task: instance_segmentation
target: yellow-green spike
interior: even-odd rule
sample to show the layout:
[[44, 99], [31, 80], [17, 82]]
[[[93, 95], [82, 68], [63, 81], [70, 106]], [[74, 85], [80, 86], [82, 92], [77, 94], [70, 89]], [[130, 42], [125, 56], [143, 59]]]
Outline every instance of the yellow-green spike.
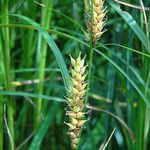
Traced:
[[[91, 9], [90, 10], [91, 6], [91, 3], [90, 3], [88, 12], [87, 17], [88, 18], [86, 22], [87, 30], [88, 32], [86, 36], [88, 42], [89, 40], [90, 42], [91, 28], [92, 30], [92, 38], [93, 46], [96, 46], [97, 42], [100, 38], [101, 36], [104, 32], [103, 28], [105, 24], [106, 20], [105, 18], [106, 14], [106, 11], [104, 7], [104, 0], [94, 0], [93, 4], [92, 8], [93, 6], [93, 16], [91, 16], [91, 11], [90, 13]], [[91, 17], [93, 17], [92, 20], [92, 24], [91, 21]]]
[[68, 133], [70, 137], [71, 141], [72, 148], [75, 149], [79, 141], [79, 136], [81, 132], [81, 129], [84, 124], [87, 121], [83, 119], [86, 112], [83, 112], [84, 107], [83, 98], [85, 94], [86, 82], [85, 84], [86, 73], [85, 75], [86, 70], [86, 66], [84, 66], [85, 61], [85, 57], [81, 59], [81, 52], [80, 52], [77, 58], [78, 59], [75, 59], [70, 56], [71, 62], [72, 65], [70, 69], [71, 71], [71, 78], [70, 82], [71, 84], [71, 88], [68, 90], [70, 97], [66, 98], [68, 102], [69, 109], [66, 113], [67, 117], [68, 115], [70, 119], [69, 118], [70, 122], [69, 123], [65, 123], [69, 126], [69, 133]]

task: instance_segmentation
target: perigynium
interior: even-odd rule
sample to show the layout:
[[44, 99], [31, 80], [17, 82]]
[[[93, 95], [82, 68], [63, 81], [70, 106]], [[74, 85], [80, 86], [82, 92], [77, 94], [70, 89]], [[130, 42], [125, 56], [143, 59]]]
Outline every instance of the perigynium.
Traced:
[[[90, 37], [91, 33], [92, 30], [92, 42], [93, 46], [96, 46], [97, 42], [100, 39], [101, 35], [106, 31], [104, 30], [103, 29], [103, 28], [105, 24], [106, 18], [105, 20], [106, 13], [106, 9], [104, 7], [104, 0], [93, 0], [93, 7], [92, 4], [91, 0], [90, 0], [89, 7], [87, 14], [86, 24], [87, 28], [87, 30], [88, 32], [86, 37], [87, 41], [90, 41], [91, 35]], [[90, 8], [94, 7], [93, 8], [93, 9]]]
[[82, 60], [81, 57], [81, 52], [77, 58], [78, 59], [75, 59], [70, 56], [72, 65], [70, 69], [71, 73], [71, 87], [68, 91], [70, 95], [68, 98], [66, 98], [68, 102], [69, 110], [67, 110], [66, 115], [70, 116], [69, 117], [70, 122], [69, 123], [65, 123], [69, 126], [69, 130], [68, 133], [70, 137], [71, 141], [72, 148], [75, 149], [77, 146], [79, 141], [80, 133], [81, 135], [81, 130], [84, 124], [87, 120], [84, 119], [84, 115], [88, 112], [85, 112], [84, 97], [86, 91], [85, 88], [87, 84], [85, 81], [86, 75], [86, 66], [84, 65], [85, 57]]

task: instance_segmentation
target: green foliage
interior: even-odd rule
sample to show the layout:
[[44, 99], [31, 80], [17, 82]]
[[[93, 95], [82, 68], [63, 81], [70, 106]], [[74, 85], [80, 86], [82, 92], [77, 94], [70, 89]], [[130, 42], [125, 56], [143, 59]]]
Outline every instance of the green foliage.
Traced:
[[[89, 121], [85, 125], [83, 129], [78, 147], [81, 150], [96, 150], [103, 146], [108, 140], [107, 149], [111, 149], [146, 150], [150, 142], [149, 138], [150, 104], [150, 72], [149, 70], [150, 66], [149, 41], [148, 36], [149, 32], [145, 26], [146, 24], [150, 30], [150, 23], [149, 8], [147, 8], [146, 15], [148, 20], [146, 23], [142, 10], [126, 5], [119, 4], [110, 0], [105, 1], [104, 5], [107, 6], [107, 19], [105, 27], [107, 30], [102, 36], [96, 47], [93, 48], [92, 41], [87, 42], [85, 36], [87, 31], [85, 23], [85, 8], [87, 8], [87, 1], [53, 0], [32, 1], [20, 0], [7, 1], [2, 0], [0, 4], [0, 87], [0, 149], [10, 149], [14, 145], [14, 149], [31, 150], [40, 149], [44, 150], [71, 149], [70, 141], [64, 121], [68, 122], [65, 113], [66, 101], [64, 96], [67, 96], [67, 90], [70, 86], [70, 75], [69, 68], [71, 64], [69, 54], [74, 57], [78, 56], [80, 50], [86, 57], [86, 63], [89, 63], [87, 68], [90, 72], [88, 79], [88, 86], [87, 99], [88, 108], [92, 110]], [[146, 7], [150, 6], [150, 1], [143, 1]], [[110, 140], [109, 137], [114, 128], [116, 129]], [[135, 0], [134, 5], [140, 5], [139, 0]], [[134, 3], [130, 0], [126, 0], [127, 3]], [[4, 111], [4, 103], [6, 106], [6, 111]], [[35, 121], [38, 117], [39, 121]]]

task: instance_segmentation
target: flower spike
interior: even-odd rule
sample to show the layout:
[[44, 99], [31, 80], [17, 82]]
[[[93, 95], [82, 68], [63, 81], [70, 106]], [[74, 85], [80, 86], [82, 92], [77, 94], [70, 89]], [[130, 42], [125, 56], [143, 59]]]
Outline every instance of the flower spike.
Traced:
[[87, 113], [83, 111], [85, 107], [83, 101], [84, 101], [84, 97], [86, 90], [85, 90], [87, 83], [85, 82], [86, 74], [86, 66], [84, 66], [85, 62], [85, 57], [83, 58], [81, 58], [81, 51], [76, 59], [75, 59], [70, 56], [71, 61], [71, 65], [72, 65], [70, 69], [71, 71], [71, 80], [70, 78], [71, 87], [68, 91], [70, 96], [66, 98], [68, 103], [69, 109], [70, 110], [66, 110], [66, 114], [69, 118], [70, 122], [68, 123], [65, 122], [65, 124], [69, 126], [69, 128], [68, 135], [70, 136], [72, 148], [74, 149], [76, 148], [79, 141], [79, 137], [81, 133], [81, 130], [84, 124], [87, 120], [84, 119], [84, 115], [87, 114]]
[[[87, 32], [86, 37], [87, 41], [90, 41], [91, 30], [92, 28], [92, 38], [93, 46], [96, 46], [97, 42], [100, 38], [102, 35], [106, 30], [103, 29], [104, 26], [106, 21], [105, 17], [107, 12], [106, 13], [106, 9], [104, 7], [104, 0], [94, 0], [93, 5], [93, 7], [92, 5], [91, 0], [89, 4], [89, 9], [87, 13], [87, 18], [86, 23], [88, 34]], [[93, 8], [93, 12], [91, 15], [91, 8], [92, 6]], [[91, 21], [92, 20], [92, 24]], [[91, 18], [92, 16], [92, 19]]]

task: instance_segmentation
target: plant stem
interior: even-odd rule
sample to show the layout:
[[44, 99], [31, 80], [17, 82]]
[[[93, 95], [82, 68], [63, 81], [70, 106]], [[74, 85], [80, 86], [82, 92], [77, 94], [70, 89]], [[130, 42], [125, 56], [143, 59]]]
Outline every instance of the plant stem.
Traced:
[[[21, 67], [26, 68], [34, 67], [33, 66], [34, 61], [33, 56], [35, 52], [36, 43], [35, 41], [37, 40], [35, 34], [36, 33], [32, 30], [28, 30], [28, 31], [23, 32], [22, 36], [23, 36], [22, 38], [23, 39], [22, 42], [23, 53], [22, 56], [22, 62]], [[27, 9], [31, 10], [32, 8], [32, 13], [31, 15], [30, 11], [28, 11], [27, 16], [30, 16], [31, 19], [36, 20], [36, 7], [35, 3], [31, 3], [28, 7], [30, 7]], [[30, 76], [30, 74], [27, 74], [26, 78], [29, 78]], [[28, 63], [26, 63], [26, 59], [28, 58]], [[28, 41], [24, 41], [27, 39], [28, 39]], [[23, 38], [24, 37], [25, 37], [27, 38]]]
[[[3, 150], [3, 96], [0, 96], [0, 149]], [[0, 69], [1, 69], [1, 68], [0, 67]]]
[[[150, 111], [147, 105], [142, 101], [140, 101], [138, 105], [138, 113], [137, 117], [138, 115], [137, 122], [138, 124], [136, 136], [137, 140], [137, 145], [136, 143], [135, 149], [140, 150], [145, 150], [147, 149], [147, 145], [149, 129], [150, 119], [149, 121], [150, 115]], [[149, 70], [150, 62], [148, 58], [144, 58], [143, 61], [143, 65], [142, 72], [143, 78], [146, 82], [146, 88], [145, 86], [143, 90], [146, 97], [149, 93], [148, 92], [149, 83], [150, 79], [150, 74]], [[145, 22], [143, 20], [143, 16], [141, 16], [141, 22]], [[142, 51], [146, 51], [145, 50], [143, 46], [142, 44]], [[143, 28], [143, 24], [141, 24], [142, 29]]]
[[87, 0], [84, 0], [85, 9], [87, 12], [88, 8], [88, 5]]
[[86, 95], [85, 104], [87, 103], [88, 99], [88, 93], [90, 86], [91, 75], [93, 60], [93, 50], [94, 52], [93, 47], [93, 39], [92, 35], [93, 31], [92, 31], [93, 17], [93, 6], [94, 0], [91, 0], [91, 5], [90, 9], [91, 15], [91, 22], [90, 37], [90, 57], [89, 64], [88, 79], [87, 91]]
[[[3, 150], [3, 100], [4, 98], [1, 94], [0, 96], [0, 150]], [[1, 85], [4, 84], [4, 76], [5, 78], [4, 70], [4, 66], [2, 53], [2, 49], [1, 45], [3, 44], [0, 43], [0, 68], [1, 73], [0, 78], [0, 83]], [[1, 42], [3, 41], [0, 41]]]
[[[10, 69], [11, 69], [10, 64], [11, 64], [10, 59], [10, 49], [9, 32], [9, 28], [5, 28], [3, 29], [4, 45], [4, 60], [5, 64], [6, 80], [6, 90], [8, 91], [12, 91], [11, 80], [12, 82], [11, 78], [11, 76]], [[14, 142], [14, 133], [13, 116], [13, 102], [10, 96], [8, 98], [7, 105], [8, 121], [8, 125], [10, 132], [13, 144]], [[3, 18], [3, 23], [5, 24], [9, 24], [9, 15], [8, 17], [9, 11], [9, 0], [6, 0], [2, 2], [2, 9], [3, 15], [6, 15]]]
[[[40, 58], [39, 69], [38, 73], [38, 77], [41, 82], [38, 84], [37, 89], [38, 94], [43, 94], [43, 90], [44, 84], [43, 84], [45, 73], [44, 71], [46, 62], [47, 48], [47, 44], [45, 40], [43, 38], [41, 41]], [[46, 28], [48, 28], [50, 23], [51, 15], [51, 9], [49, 9], [42, 7], [42, 9], [41, 24]], [[42, 110], [42, 100], [40, 97], [37, 102], [37, 107], [35, 114], [35, 129], [37, 129], [39, 125], [41, 119], [40, 115]], [[52, 6], [52, 0], [45, 0], [47, 1], [43, 1], [48, 8], [51, 8]]]

